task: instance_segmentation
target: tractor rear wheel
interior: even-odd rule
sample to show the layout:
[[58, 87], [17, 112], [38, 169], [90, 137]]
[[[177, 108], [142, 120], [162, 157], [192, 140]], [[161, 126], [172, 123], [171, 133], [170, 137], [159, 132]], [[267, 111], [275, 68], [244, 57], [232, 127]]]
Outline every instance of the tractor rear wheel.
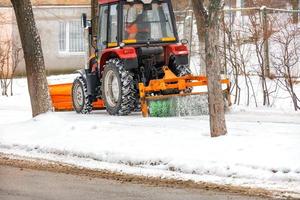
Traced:
[[129, 71], [125, 70], [123, 62], [119, 59], [111, 59], [105, 64], [102, 80], [102, 97], [104, 101], [107, 112], [111, 115], [127, 115], [131, 113], [135, 105], [136, 91], [134, 85], [133, 75]]
[[[181, 77], [192, 74], [192, 73], [188, 65], [177, 65], [174, 59], [173, 63], [172, 63], [170, 68], [174, 74], [178, 77]], [[163, 94], [166, 95], [173, 94], [177, 94], [181, 92], [176, 89], [171, 89], [163, 91]], [[184, 90], [184, 93], [190, 93], [192, 92], [192, 88], [188, 88]]]
[[[192, 73], [188, 65], [174, 65], [176, 66], [175, 69], [175, 73], [178, 77], [182, 77], [187, 75], [191, 75]], [[192, 92], [192, 88], [188, 88], [183, 92], [187, 93], [191, 93]]]
[[175, 73], [178, 77], [182, 77], [183, 76], [192, 74], [191, 70], [189, 69], [188, 65], [175, 65]]
[[93, 107], [92, 108], [92, 103], [90, 100], [90, 99], [87, 94], [87, 87], [86, 80], [81, 76], [79, 77], [78, 77], [74, 80], [72, 88], [72, 98], [73, 106], [74, 110], [78, 113], [84, 114], [88, 114], [92, 111]]

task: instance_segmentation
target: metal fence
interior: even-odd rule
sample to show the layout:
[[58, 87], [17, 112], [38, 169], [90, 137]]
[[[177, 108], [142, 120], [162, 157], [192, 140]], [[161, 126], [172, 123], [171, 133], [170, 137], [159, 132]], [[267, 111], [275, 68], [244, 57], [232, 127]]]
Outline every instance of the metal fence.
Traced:
[[[290, 96], [294, 106], [295, 110], [299, 109], [300, 100], [295, 89], [295, 84], [299, 81], [300, 73], [300, 35], [299, 10], [290, 10], [269, 8], [264, 6], [263, 7], [226, 9], [223, 12], [221, 27], [220, 49], [222, 55], [222, 66], [225, 72], [231, 77], [232, 83], [232, 93], [234, 97], [234, 103], [239, 104], [241, 100], [241, 93], [246, 93], [246, 99], [247, 105], [250, 105], [253, 98], [257, 107], [257, 96], [262, 97], [261, 104], [270, 106], [281, 99]], [[256, 89], [252, 84], [256, 79]]]
[[[298, 57], [296, 53], [291, 51], [284, 52], [286, 44], [289, 49], [295, 49], [297, 52], [299, 47], [300, 10], [292, 10], [269, 8], [265, 6], [261, 7], [223, 9], [222, 19], [220, 45], [223, 54], [222, 65], [223, 72], [229, 72], [234, 60], [239, 66], [242, 61], [248, 68], [250, 73], [256, 73], [261, 64], [265, 68], [263, 74], [269, 76], [275, 73], [280, 64], [280, 57], [283, 57], [285, 53], [289, 53], [290, 57], [294, 62], [292, 71], [294, 76], [300, 76], [300, 65]], [[197, 33], [197, 29], [194, 15], [192, 10], [186, 10], [182, 11], [175, 11], [177, 26], [180, 38], [184, 38], [189, 40], [190, 58], [190, 64], [196, 74], [205, 74], [204, 63], [204, 51], [199, 42]], [[282, 43], [284, 38], [285, 44]], [[290, 44], [286, 43], [291, 40]]]
[[[300, 37], [299, 10], [291, 10], [268, 8], [264, 6], [263, 7], [227, 9], [224, 10], [224, 19], [222, 24], [223, 36], [222, 41], [224, 60], [224, 68], [227, 69], [234, 64], [242, 65], [243, 64], [247, 66], [247, 72], [243, 73], [256, 73], [267, 76], [278, 75], [283, 67], [289, 66], [294, 76], [300, 76]], [[259, 72], [259, 68], [263, 68], [263, 70]]]

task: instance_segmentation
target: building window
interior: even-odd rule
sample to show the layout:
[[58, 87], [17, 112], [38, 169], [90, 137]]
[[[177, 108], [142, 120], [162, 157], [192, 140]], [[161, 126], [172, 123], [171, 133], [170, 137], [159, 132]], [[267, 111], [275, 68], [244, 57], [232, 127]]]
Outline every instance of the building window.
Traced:
[[62, 53], [80, 53], [84, 52], [84, 36], [82, 27], [80, 21], [72, 21], [68, 22], [60, 22], [59, 33], [59, 51]]

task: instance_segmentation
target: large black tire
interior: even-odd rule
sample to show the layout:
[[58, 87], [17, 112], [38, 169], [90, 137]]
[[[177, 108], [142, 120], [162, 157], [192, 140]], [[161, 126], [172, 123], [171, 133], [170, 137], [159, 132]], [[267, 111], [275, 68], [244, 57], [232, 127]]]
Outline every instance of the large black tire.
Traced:
[[132, 112], [141, 112], [141, 107], [140, 98], [138, 94], [136, 94], [135, 99], [134, 106], [132, 110]]
[[175, 65], [174, 70], [175, 70], [175, 74], [179, 77], [182, 77], [183, 76], [192, 74], [190, 68], [189, 69], [188, 65]]
[[125, 71], [123, 62], [119, 59], [116, 58], [108, 60], [105, 66], [102, 78], [102, 97], [104, 101], [107, 112], [111, 115], [128, 115], [131, 113], [135, 106], [136, 91], [134, 85], [133, 75], [129, 71]]
[[[181, 77], [192, 74], [190, 69], [188, 65], [177, 65], [174, 60], [170, 66], [171, 71], [178, 77]], [[181, 92], [176, 89], [171, 89], [169, 90], [163, 91], [164, 96], [165, 95], [172, 94], [179, 94], [177, 93]], [[188, 88], [183, 92], [187, 93], [191, 93], [192, 92], [192, 88]]]
[[82, 114], [88, 114], [92, 111], [93, 107], [92, 108], [92, 103], [90, 100], [90, 99], [87, 94], [87, 86], [86, 81], [81, 75], [74, 80], [72, 87], [72, 97], [73, 107], [76, 112]]
[[[192, 73], [188, 65], [176, 65], [175, 70], [175, 72], [178, 77], [182, 77], [187, 75], [191, 75]], [[183, 92], [187, 93], [191, 93], [193, 88], [188, 88]]]

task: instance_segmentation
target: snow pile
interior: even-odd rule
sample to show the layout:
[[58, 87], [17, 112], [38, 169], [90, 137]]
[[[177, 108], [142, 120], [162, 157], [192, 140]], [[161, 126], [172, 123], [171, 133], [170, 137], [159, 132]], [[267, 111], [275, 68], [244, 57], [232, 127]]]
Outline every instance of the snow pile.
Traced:
[[[243, 109], [247, 109], [249, 111], [253, 110], [261, 112], [261, 110], [267, 110], [278, 113], [278, 112], [289, 113], [295, 113], [292, 99], [287, 89], [283, 87], [279, 84], [277, 80], [273, 80], [267, 79], [266, 82], [268, 89], [270, 103], [270, 107], [266, 106], [262, 106], [263, 104], [263, 98], [262, 83], [260, 78], [256, 76], [250, 76], [253, 86], [253, 90], [248, 81], [249, 87], [249, 107], [242, 107], [247, 105], [247, 95], [248, 97], [246, 83], [244, 77], [240, 76], [238, 82], [239, 82], [239, 86], [241, 90], [239, 107]], [[300, 97], [300, 84], [295, 84], [294, 89], [298, 97]], [[235, 95], [231, 95], [231, 101], [234, 102], [235, 100]], [[235, 94], [235, 87], [234, 89], [231, 94]], [[255, 103], [255, 102], [257, 102], [257, 108]], [[234, 82], [231, 83], [234, 84]]]
[[74, 83], [72, 82], [76, 79], [75, 78], [79, 76], [79, 73], [72, 73], [74, 74], [62, 75], [57, 75], [51, 76], [47, 78], [48, 80], [48, 84], [52, 85], [57, 84]]
[[[10, 97], [0, 95], [0, 125], [10, 123], [21, 120], [30, 119], [32, 115], [31, 112], [30, 102], [28, 90], [26, 80], [24, 79], [15, 79], [13, 83], [14, 87], [13, 92], [14, 95]], [[0, 130], [0, 136], [2, 131], [1, 132], [1, 127]]]
[[217, 183], [261, 187], [292, 192], [300, 194], [300, 113], [285, 113], [268, 109], [257, 110], [249, 112], [243, 107], [234, 107], [227, 116], [228, 136], [216, 138], [210, 138], [208, 116], [175, 118], [142, 118], [140, 112], [126, 117], [116, 117], [107, 115], [105, 111], [97, 111], [89, 115], [78, 115], [72, 112], [50, 113], [31, 119], [30, 106], [24, 80], [18, 80], [15, 97], [10, 98], [0, 97], [0, 152], [59, 161], [97, 169], [107, 169], [116, 171], [141, 175], [169, 177], [181, 179], [190, 179], [196, 181], [207, 181]]

